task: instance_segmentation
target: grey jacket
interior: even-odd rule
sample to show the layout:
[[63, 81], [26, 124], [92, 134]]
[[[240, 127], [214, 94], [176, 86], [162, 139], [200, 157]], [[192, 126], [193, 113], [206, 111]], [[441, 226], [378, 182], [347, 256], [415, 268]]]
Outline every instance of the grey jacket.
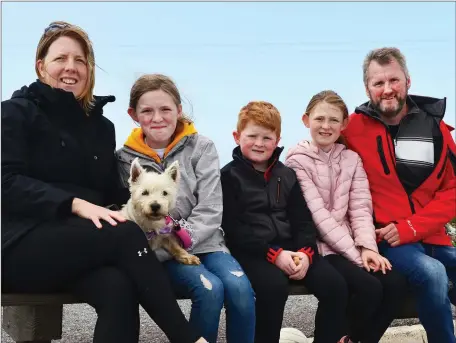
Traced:
[[[175, 209], [169, 214], [176, 219], [184, 219], [192, 226], [195, 243], [189, 252], [193, 254], [198, 254], [221, 251], [230, 253], [225, 244], [221, 227], [223, 207], [223, 200], [220, 176], [220, 170], [218, 154], [213, 142], [206, 137], [195, 133], [183, 137], [164, 158], [162, 166], [152, 158], [136, 151], [126, 146], [117, 151], [116, 155], [118, 159], [122, 183], [127, 187], [131, 163], [135, 157], [139, 158], [140, 164], [147, 169], [152, 169], [160, 174], [166, 166], [177, 160], [179, 161], [181, 176], [178, 194]], [[160, 261], [171, 259], [171, 255], [163, 249], [159, 249], [155, 252]]]

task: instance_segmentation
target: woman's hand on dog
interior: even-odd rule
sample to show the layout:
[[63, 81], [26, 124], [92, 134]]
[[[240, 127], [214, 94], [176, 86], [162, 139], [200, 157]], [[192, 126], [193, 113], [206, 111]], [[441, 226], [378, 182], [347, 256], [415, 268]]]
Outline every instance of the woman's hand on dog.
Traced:
[[117, 222], [124, 222], [127, 220], [117, 211], [113, 211], [103, 207], [99, 206], [78, 198], [75, 198], [72, 203], [72, 213], [82, 218], [89, 219], [93, 222], [98, 229], [102, 229], [101, 219], [104, 220], [114, 226], [116, 226]]

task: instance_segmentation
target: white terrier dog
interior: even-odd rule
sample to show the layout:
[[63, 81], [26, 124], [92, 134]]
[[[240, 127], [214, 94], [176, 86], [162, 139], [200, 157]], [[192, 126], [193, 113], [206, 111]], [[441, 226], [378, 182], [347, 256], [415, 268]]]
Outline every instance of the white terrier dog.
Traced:
[[179, 165], [178, 161], [173, 162], [162, 174], [147, 171], [141, 167], [138, 158], [135, 158], [130, 169], [129, 187], [131, 196], [126, 205], [123, 206], [121, 212], [127, 219], [133, 221], [140, 226], [145, 233], [149, 240], [149, 244], [152, 250], [162, 247], [166, 250], [178, 261], [185, 264], [200, 264], [199, 258], [190, 254], [184, 249], [180, 245], [176, 236], [173, 232], [174, 228], [174, 221], [170, 219], [169, 212], [174, 208], [175, 204], [180, 176]]

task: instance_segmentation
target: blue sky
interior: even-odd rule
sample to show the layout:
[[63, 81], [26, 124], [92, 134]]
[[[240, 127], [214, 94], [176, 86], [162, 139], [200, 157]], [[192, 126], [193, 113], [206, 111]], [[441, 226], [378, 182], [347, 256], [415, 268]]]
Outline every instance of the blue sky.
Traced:
[[184, 108], [194, 119], [199, 132], [211, 138], [216, 143], [222, 166], [229, 161], [234, 144], [231, 133], [235, 127], [237, 115], [241, 107], [251, 100], [264, 100], [273, 103], [282, 113], [282, 144], [287, 149], [310, 135], [301, 122], [301, 116], [312, 95], [324, 89], [333, 89], [343, 97], [351, 112], [358, 105], [367, 101], [362, 80], [362, 61], [370, 49], [386, 46], [398, 46], [406, 56], [412, 81], [411, 93], [442, 98], [447, 96], [447, 111], [445, 119], [450, 125], [455, 125], [455, 3], [405, 2], [322, 2], [274, 2], [193, 2], [166, 3], [162, 2], [76, 2], [8, 3], [2, 2], [2, 100], [8, 99], [13, 91], [36, 80], [34, 61], [36, 46], [45, 27], [53, 20], [64, 20], [79, 25], [87, 31], [94, 45], [97, 63], [104, 71], [97, 69], [95, 95], [114, 94], [118, 100], [105, 108], [105, 114], [116, 125], [117, 147], [121, 146], [135, 125], [127, 114], [129, 91], [136, 78], [145, 73], [164, 73], [175, 80], [185, 101]]

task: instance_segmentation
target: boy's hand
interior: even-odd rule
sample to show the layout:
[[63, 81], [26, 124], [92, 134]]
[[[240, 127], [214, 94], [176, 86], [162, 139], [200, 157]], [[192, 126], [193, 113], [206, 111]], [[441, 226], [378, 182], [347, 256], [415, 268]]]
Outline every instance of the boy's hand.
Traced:
[[298, 254], [291, 251], [286, 250], [282, 250], [277, 257], [275, 261], [275, 265], [284, 272], [288, 275], [291, 275], [295, 273], [297, 267], [294, 261], [293, 262], [293, 258], [296, 254]]
[[297, 252], [295, 256], [299, 258], [299, 263], [296, 267], [295, 273], [290, 275], [289, 278], [295, 280], [302, 280], [306, 275], [310, 265], [310, 261], [308, 256], [304, 253], [300, 252]]

